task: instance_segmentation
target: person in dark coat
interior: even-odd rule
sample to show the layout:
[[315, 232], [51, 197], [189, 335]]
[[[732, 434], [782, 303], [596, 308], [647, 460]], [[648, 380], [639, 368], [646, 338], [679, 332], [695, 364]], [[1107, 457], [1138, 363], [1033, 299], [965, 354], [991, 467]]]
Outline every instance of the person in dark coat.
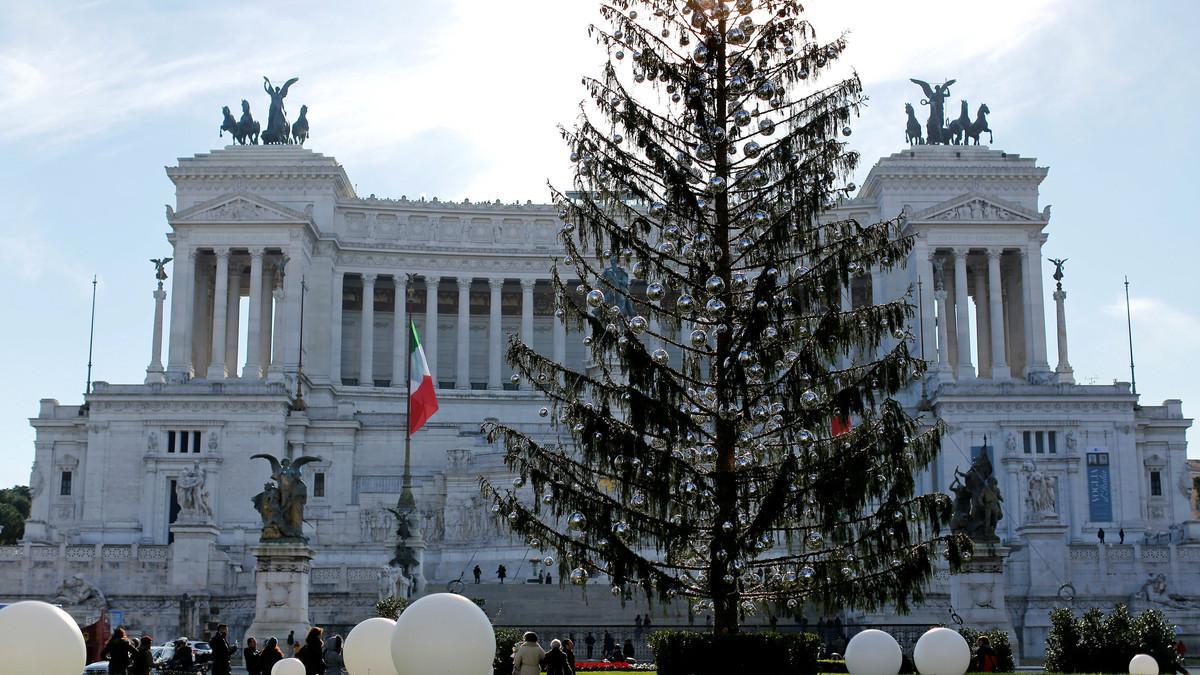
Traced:
[[324, 644], [322, 638], [322, 629], [318, 627], [311, 627], [306, 637], [304, 643], [296, 657], [303, 663], [307, 675], [323, 675], [326, 670], [326, 664], [324, 656]]
[[259, 656], [259, 671], [261, 675], [269, 675], [274, 665], [279, 661], [284, 659], [284, 656], [276, 638], [272, 637], [265, 642], [264, 647]]
[[632, 639], [627, 638], [624, 642], [624, 647], [623, 654], [626, 660], [630, 660], [634, 657], [635, 653], [634, 643]]
[[594, 650], [594, 646], [596, 642], [594, 635], [590, 632], [588, 632], [584, 640], [586, 648], [586, 657], [589, 661], [593, 658]]
[[180, 638], [175, 641], [173, 655], [168, 665], [169, 669], [178, 671], [191, 672], [194, 668], [194, 661], [193, 650], [184, 638]]
[[210, 665], [212, 675], [230, 675], [231, 671], [230, 661], [235, 648], [227, 642], [228, 628], [226, 624], [220, 624], [215, 633], [208, 639], [211, 650]]
[[996, 668], [998, 659], [995, 650], [990, 644], [990, 640], [985, 636], [979, 636], [977, 641], [976, 658], [976, 667], [979, 672], [994, 672]]
[[562, 643], [557, 639], [551, 640], [551, 649], [547, 651], [543, 664], [545, 671], [545, 675], [569, 675], [570, 673], [567, 664], [567, 657], [562, 648]]
[[259, 651], [257, 649], [257, 640], [253, 637], [246, 638], [246, 645], [242, 651], [243, 657], [243, 663], [248, 675], [261, 675], [261, 659]]
[[109, 662], [108, 671], [111, 675], [126, 675], [127, 671], [137, 652], [135, 647], [126, 637], [126, 631], [122, 628], [116, 628], [112, 636], [103, 649], [101, 655]]
[[502, 564], [500, 564], [497, 569], [496, 575], [497, 575], [500, 584], [503, 584], [505, 579], [507, 576], [507, 571], [506, 567]]
[[574, 648], [575, 644], [573, 639], [569, 638], [563, 641], [563, 651], [566, 655], [567, 671], [567, 675], [575, 675], [575, 661]]
[[345, 675], [344, 664], [344, 639], [339, 635], [335, 635], [328, 644], [324, 651], [324, 656], [326, 664], [326, 671], [327, 675]]
[[128, 671], [129, 675], [151, 675], [154, 660], [152, 650], [152, 642], [151, 637], [147, 635], [142, 635], [139, 646]]
[[481, 582], [482, 571], [479, 565], [475, 565], [473, 570], [474, 584], [480, 584]]
[[286, 639], [286, 643], [289, 648], [293, 647], [296, 643], [294, 634], [294, 630], [290, 631]]

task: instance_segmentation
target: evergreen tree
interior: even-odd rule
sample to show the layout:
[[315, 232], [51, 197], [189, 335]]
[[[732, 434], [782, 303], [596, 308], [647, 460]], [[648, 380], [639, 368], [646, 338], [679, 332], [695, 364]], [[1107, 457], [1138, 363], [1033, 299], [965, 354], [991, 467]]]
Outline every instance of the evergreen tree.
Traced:
[[577, 373], [514, 339], [506, 352], [516, 380], [527, 378], [551, 403], [538, 412], [563, 432], [556, 438], [535, 437], [515, 425], [484, 424], [488, 438], [505, 442], [507, 463], [518, 475], [512, 488], [481, 482], [494, 510], [533, 547], [558, 553], [545, 561], [578, 584], [599, 573], [612, 578], [614, 594], [631, 584], [660, 599], [688, 598], [699, 612], [712, 612], [718, 633], [735, 632], [743, 617], [768, 606], [778, 613], [796, 613], [802, 603], [870, 609], [891, 603], [902, 611], [919, 598], [938, 554], [958, 564], [966, 543], [942, 531], [950, 516], [950, 499], [940, 494], [914, 496], [914, 472], [931, 462], [939, 446], [939, 428], [910, 417], [893, 396], [922, 376], [927, 365], [910, 353], [912, 308], [906, 298], [844, 311], [842, 299], [854, 277], [900, 264], [912, 246], [900, 218], [872, 224], [830, 217], [828, 209], [855, 188], [846, 182], [858, 159], [842, 139], [864, 98], [856, 75], [819, 87], [814, 84], [843, 53], [844, 37], [821, 43], [795, 0], [609, 0], [599, 8], [609, 27], [590, 30], [611, 56], [600, 77], [583, 79], [590, 98], [576, 128], [564, 132], [575, 167], [574, 191], [551, 190], [560, 208], [563, 259], [555, 265], [556, 317], [583, 337], [592, 366]]

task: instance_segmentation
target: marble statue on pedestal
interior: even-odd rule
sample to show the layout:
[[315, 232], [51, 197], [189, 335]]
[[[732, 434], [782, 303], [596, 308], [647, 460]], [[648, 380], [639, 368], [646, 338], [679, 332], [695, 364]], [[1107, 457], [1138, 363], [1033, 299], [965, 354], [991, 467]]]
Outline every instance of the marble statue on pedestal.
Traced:
[[179, 516], [181, 520], [204, 520], [211, 519], [213, 515], [209, 493], [206, 487], [207, 472], [196, 462], [192, 467], [185, 470], [176, 481], [176, 494], [180, 509]]

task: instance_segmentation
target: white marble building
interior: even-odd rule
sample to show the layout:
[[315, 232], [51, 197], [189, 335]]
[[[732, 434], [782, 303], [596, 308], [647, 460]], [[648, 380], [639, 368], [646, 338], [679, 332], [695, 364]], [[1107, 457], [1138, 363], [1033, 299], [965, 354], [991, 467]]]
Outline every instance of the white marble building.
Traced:
[[[178, 193], [166, 216], [174, 258], [166, 287], [146, 299], [147, 317], [156, 316], [151, 360], [141, 384], [96, 383], [85, 408], [45, 398], [35, 419], [34, 506], [22, 546], [0, 548], [0, 600], [60, 596], [80, 613], [107, 602], [136, 627], [167, 635], [219, 619], [236, 629], [252, 619], [258, 516], [249, 502], [269, 476], [266, 462], [248, 459], [256, 452], [320, 455], [308, 469], [313, 621], [342, 625], [358, 619], [377, 595], [380, 569], [389, 556], [393, 524], [387, 510], [400, 491], [403, 442], [405, 289], [413, 286], [412, 312], [438, 385], [441, 410], [413, 440], [415, 489], [427, 544], [424, 574], [434, 589], [480, 565], [490, 581], [499, 562], [515, 572], [530, 552], [492, 522], [477, 491], [477, 476], [504, 474], [500, 452], [478, 436], [479, 422], [493, 416], [545, 431], [536, 393], [511, 384], [501, 353], [507, 334], [518, 333], [558, 360], [581, 365], [584, 347], [554, 320], [548, 277], [558, 224], [554, 206], [428, 202], [358, 197], [344, 169], [332, 158], [299, 147], [243, 145], [183, 159], [166, 170]], [[945, 490], [987, 438], [1006, 496], [1000, 535], [1011, 550], [1002, 579], [1007, 609], [1030, 654], [1039, 652], [1049, 606], [1074, 593], [1076, 605], [1111, 604], [1141, 593], [1149, 575], [1165, 575], [1139, 602], [1165, 608], [1194, 635], [1200, 630], [1200, 567], [1200, 524], [1193, 509], [1181, 402], [1141, 406], [1127, 384], [1081, 385], [1073, 381], [1061, 318], [1056, 359], [1048, 353], [1043, 303], [1067, 294], [1047, 295], [1039, 265], [1050, 211], [1039, 207], [1038, 186], [1048, 171], [1029, 159], [983, 147], [921, 146], [881, 159], [841, 214], [872, 220], [904, 212], [918, 242], [903, 270], [860, 277], [845, 303], [875, 302], [914, 290], [923, 310], [915, 329], [936, 372], [909, 400], [913, 408], [929, 405], [951, 428], [940, 458], [920, 479], [924, 490]], [[947, 578], [939, 574], [931, 600], [913, 621], [944, 620], [949, 603]], [[180, 511], [175, 486], [182, 480], [194, 486], [187, 497], [204, 505]], [[308, 409], [288, 414], [298, 390]], [[169, 325], [161, 326], [162, 303], [170, 297]]]

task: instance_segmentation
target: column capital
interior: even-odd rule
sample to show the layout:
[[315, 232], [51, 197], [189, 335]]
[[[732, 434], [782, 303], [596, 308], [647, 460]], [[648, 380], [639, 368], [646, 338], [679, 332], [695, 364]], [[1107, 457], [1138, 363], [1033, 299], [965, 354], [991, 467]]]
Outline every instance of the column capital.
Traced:
[[229, 247], [213, 247], [214, 254], [219, 260], [222, 259], [228, 260], [230, 256], [231, 252]]
[[456, 278], [456, 282], [458, 287], [460, 291], [469, 291], [470, 288], [473, 282], [473, 277], [469, 276], [461, 276]]
[[[189, 261], [193, 263], [197, 260], [199, 253], [198, 248], [178, 247], [176, 249], [177, 254], [188, 259]], [[184, 253], [179, 254], [180, 249]]]
[[264, 256], [265, 252], [264, 247], [251, 247], [247, 250], [252, 259], [260, 259]]
[[397, 273], [392, 275], [393, 283], [397, 288], [407, 288], [408, 280], [405, 274], [401, 273]]
[[490, 288], [493, 293], [498, 292], [502, 289], [506, 281], [506, 279], [502, 277], [496, 278], [492, 278], [488, 278], [488, 283]]
[[364, 284], [365, 285], [369, 284], [374, 285], [378, 277], [378, 274], [372, 273], [364, 273], [360, 275]]
[[934, 262], [940, 258], [941, 254], [941, 250], [936, 247], [929, 247], [927, 251], [927, 258], [930, 262]]
[[952, 250], [956, 258], [961, 258], [965, 259], [970, 253], [972, 247], [966, 246], [954, 246]]
[[523, 291], [533, 291], [537, 283], [538, 279], [530, 279], [522, 278], [520, 280], [520, 284]]
[[996, 260], [997, 262], [1002, 255], [1004, 251], [1004, 247], [988, 247], [986, 250], [986, 254], [989, 261]]
[[440, 276], [432, 275], [423, 275], [424, 280], [427, 286], [433, 289], [437, 288], [440, 282]]

